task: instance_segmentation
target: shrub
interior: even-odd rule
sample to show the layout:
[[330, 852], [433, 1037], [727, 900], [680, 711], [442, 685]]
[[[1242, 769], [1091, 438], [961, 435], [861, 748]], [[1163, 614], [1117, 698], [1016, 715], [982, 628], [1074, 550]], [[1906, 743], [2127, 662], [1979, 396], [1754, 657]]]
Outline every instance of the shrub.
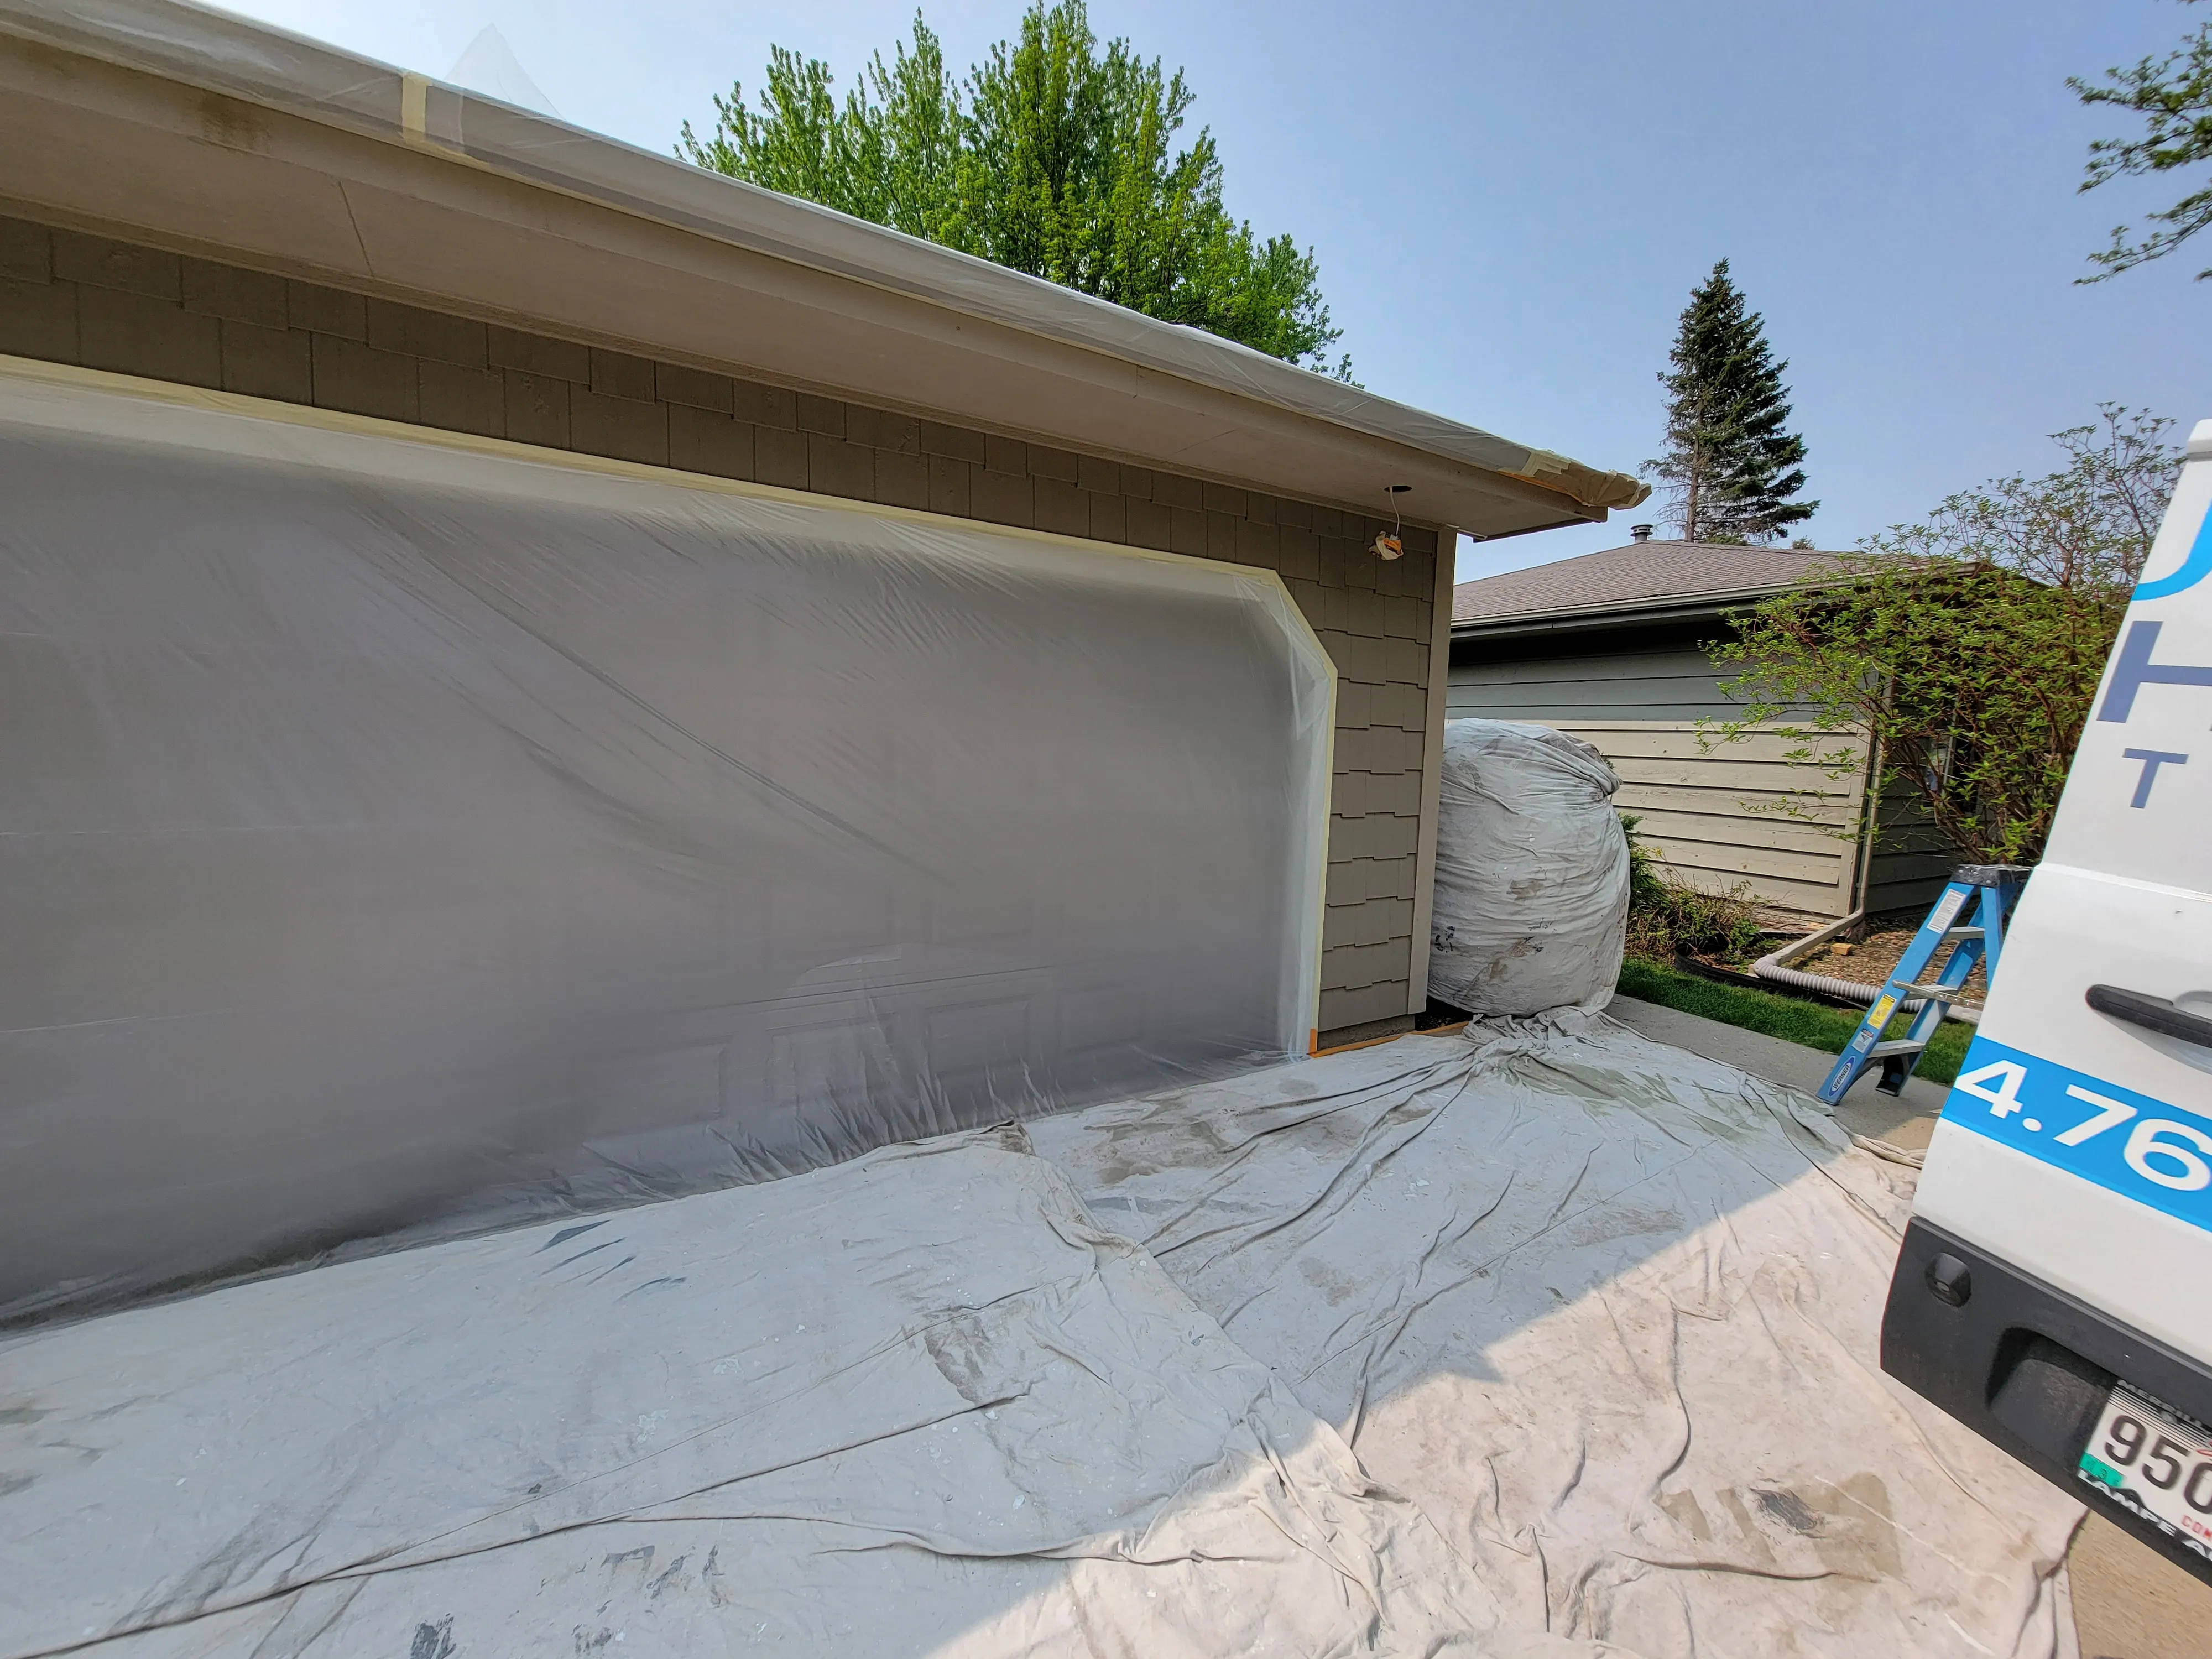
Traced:
[[1725, 894], [1712, 894], [1667, 880], [1656, 865], [1662, 850], [1650, 845], [1638, 833], [1638, 816], [1624, 812], [1620, 817], [1629, 848], [1630, 893], [1626, 952], [1629, 957], [1664, 963], [1683, 956], [1738, 964], [1754, 959], [1764, 930], [1742, 884]]
[[[1714, 661], [1735, 672], [1722, 689], [1744, 706], [1741, 718], [1705, 724], [1700, 740], [1711, 747], [1771, 728], [1788, 742], [1787, 762], [1819, 769], [1831, 783], [1857, 779], [1866, 764], [1863, 734], [1872, 737], [1877, 766], [1863, 802], [1899, 801], [1922, 809], [1948, 846], [1973, 863], [2031, 863], [2039, 859], [2110, 650], [2173, 486], [2181, 452], [2165, 437], [2170, 421], [2106, 404], [2101, 423], [2053, 434], [2069, 465], [2044, 478], [2006, 477], [1948, 498], [1923, 520], [1869, 538], [1858, 552], [1831, 556], [1801, 585], [1735, 614], [1735, 636], [1709, 647]], [[1747, 809], [1819, 820], [1826, 810], [1816, 787]], [[1831, 831], [1856, 840], [1865, 826], [1856, 819]]]

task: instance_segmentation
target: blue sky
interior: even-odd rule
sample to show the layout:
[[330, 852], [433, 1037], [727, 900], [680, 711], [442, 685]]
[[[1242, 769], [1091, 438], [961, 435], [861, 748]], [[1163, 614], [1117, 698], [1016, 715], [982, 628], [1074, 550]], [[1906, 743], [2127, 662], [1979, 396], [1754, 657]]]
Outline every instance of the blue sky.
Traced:
[[[1374, 391], [1599, 465], [1632, 471], [1659, 443], [1659, 371], [1689, 288], [1726, 256], [1790, 368], [1823, 545], [1844, 546], [1990, 475], [2050, 466], [2049, 434], [2112, 399], [2189, 422], [2212, 415], [2212, 241], [2105, 285], [2074, 286], [2112, 225], [2173, 200], [2183, 187], [2127, 181], [2077, 196], [2086, 144], [2120, 118], [2080, 106], [2063, 82], [2170, 46], [2199, 14], [2171, 0], [1874, 0], [1820, 7], [1753, 0], [1554, 0], [1547, 4], [1171, 4], [1164, 0], [1092, 0], [1095, 24], [1185, 70], [1224, 155], [1231, 210], [1313, 246], [1358, 375]], [[496, 23], [527, 71], [569, 120], [659, 149], [736, 77], [755, 86], [771, 41], [828, 58], [844, 82], [869, 52], [905, 31], [908, 3], [707, 4], [698, 0], [258, 0], [232, 8], [408, 68], [443, 76], [485, 23]], [[1607, 547], [1626, 538], [1620, 518], [1607, 525], [1461, 549], [1462, 579]], [[927, 7], [957, 64], [1010, 31], [1020, 0]]]

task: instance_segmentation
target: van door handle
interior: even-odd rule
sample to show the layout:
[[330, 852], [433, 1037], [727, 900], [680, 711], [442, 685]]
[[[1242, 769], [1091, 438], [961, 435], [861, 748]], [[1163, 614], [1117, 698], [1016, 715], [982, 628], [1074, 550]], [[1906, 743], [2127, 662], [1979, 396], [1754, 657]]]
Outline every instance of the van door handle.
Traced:
[[2092, 1009], [2131, 1024], [2194, 1044], [2212, 1048], [2212, 1020], [2187, 1012], [2168, 1000], [2110, 985], [2099, 984], [2089, 987], [2085, 1000]]

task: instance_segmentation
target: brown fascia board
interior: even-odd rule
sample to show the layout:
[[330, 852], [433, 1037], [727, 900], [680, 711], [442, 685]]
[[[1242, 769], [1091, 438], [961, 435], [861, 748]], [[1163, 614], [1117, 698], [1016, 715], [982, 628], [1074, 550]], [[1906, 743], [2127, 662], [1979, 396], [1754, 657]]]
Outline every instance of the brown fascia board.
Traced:
[[[694, 364], [1380, 516], [1392, 482], [1413, 486], [1398, 501], [1411, 521], [1495, 537], [1605, 518], [1606, 511], [1542, 483], [1220, 384], [1011, 320], [953, 308], [891, 272], [830, 269], [775, 243], [776, 214], [811, 234], [827, 220], [864, 238], [862, 250], [940, 262], [964, 258], [255, 26], [155, 0], [9, 1], [0, 8], [0, 196], [32, 216], [660, 358]], [[1156, 337], [1263, 382], [1285, 374], [1300, 396], [1335, 397], [1316, 376], [1091, 301], [969, 260], [994, 294], [1051, 308], [1078, 302], [1086, 327], [1101, 313], [1141, 346]], [[769, 225], [750, 246], [678, 220], [682, 205], [623, 198], [621, 179], [632, 176], [666, 192], [743, 191], [750, 217]], [[1613, 477], [1406, 410], [1524, 471], [1558, 463], [1582, 482]], [[267, 86], [321, 88], [313, 118], [240, 95]]]

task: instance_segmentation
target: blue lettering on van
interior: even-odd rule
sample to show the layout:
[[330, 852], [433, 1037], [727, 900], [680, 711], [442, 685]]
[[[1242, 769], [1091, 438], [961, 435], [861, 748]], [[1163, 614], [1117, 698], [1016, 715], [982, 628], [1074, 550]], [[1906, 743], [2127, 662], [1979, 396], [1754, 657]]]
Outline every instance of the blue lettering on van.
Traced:
[[2152, 619], [2132, 622], [2117, 658], [2109, 690], [2097, 719], [2101, 722], [2125, 723], [2130, 718], [2136, 694], [2146, 684], [2212, 686], [2212, 667], [2154, 663], [2153, 658], [2163, 623]]
[[1976, 1035], [1942, 1110], [1943, 1121], [2002, 1143], [2087, 1181], [2201, 1228], [2212, 1231], [2212, 1110], [2174, 1105]]
[[2132, 808], [2140, 809], [2147, 807], [2157, 772], [2161, 765], [2185, 765], [2190, 758], [2185, 754], [2130, 748], [2123, 750], [2124, 757], [2141, 762], [2143, 765], [2129, 805]]
[[2212, 574], [2212, 507], [2209, 509], [2182, 567], [2164, 577], [2139, 584], [2133, 595], [2135, 602], [2166, 598], [2193, 586]]

